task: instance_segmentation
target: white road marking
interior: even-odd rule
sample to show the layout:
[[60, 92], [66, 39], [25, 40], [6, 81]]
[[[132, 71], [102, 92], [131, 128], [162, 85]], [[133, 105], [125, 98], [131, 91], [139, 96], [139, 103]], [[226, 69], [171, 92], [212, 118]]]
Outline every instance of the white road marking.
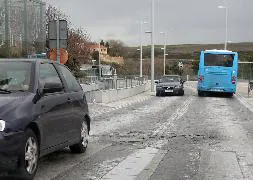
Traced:
[[158, 149], [148, 147], [144, 149], [141, 149], [130, 155], [107, 174], [101, 179], [104, 180], [134, 180], [142, 171], [145, 167], [149, 165], [149, 164], [159, 151]]
[[194, 98], [192, 97], [188, 97], [190, 98], [186, 99], [184, 103], [178, 108], [177, 109], [174, 114], [172, 114], [167, 121], [161, 124], [159, 124], [158, 123], [157, 128], [154, 132], [153, 130], [152, 136], [160, 136], [165, 132], [169, 129], [168, 128], [173, 126], [173, 121], [177, 120], [183, 117], [186, 112], [188, 111], [189, 107], [192, 102]]
[[[137, 151], [130, 155], [123, 161], [102, 178], [102, 180], [119, 180], [117, 179], [125, 180], [144, 179], [151, 176], [160, 162], [164, 156], [166, 152], [164, 152], [160, 150], [163, 146], [167, 144], [167, 140], [159, 140], [145, 148], [146, 149], [141, 149]], [[182, 118], [184, 114], [188, 111], [190, 105], [194, 98], [193, 97], [189, 97], [176, 111], [165, 123], [158, 125], [156, 130], [153, 133], [154, 136], [158, 136], [161, 135], [168, 130], [169, 127], [171, 127], [171, 123], [176, 120]]]
[[[154, 101], [157, 101], [152, 103], [148, 106], [145, 106], [132, 111], [131, 113], [119, 115], [115, 117], [112, 117], [108, 120], [110, 121], [106, 121], [94, 122], [96, 123], [91, 130], [91, 135], [100, 135], [104, 133], [108, 133], [109, 132], [117, 129], [123, 127], [130, 126], [133, 122], [138, 121], [141, 117], [142, 119], [141, 115], [144, 114], [152, 113], [153, 114], [158, 112], [161, 111], [161, 107], [167, 107], [174, 102], [180, 98], [178, 97], [172, 97], [170, 98], [161, 98]], [[156, 105], [159, 104], [159, 106]]]

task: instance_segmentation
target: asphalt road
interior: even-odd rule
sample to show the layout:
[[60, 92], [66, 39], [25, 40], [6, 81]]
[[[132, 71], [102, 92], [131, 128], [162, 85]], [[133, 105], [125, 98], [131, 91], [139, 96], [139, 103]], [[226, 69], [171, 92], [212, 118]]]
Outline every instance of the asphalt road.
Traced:
[[103, 179], [123, 180], [140, 179], [160, 180], [203, 179], [227, 180], [240, 179], [253, 179], [253, 114], [251, 109], [247, 109], [238, 99], [238, 97], [230, 98], [213, 96], [204, 98], [198, 97], [193, 83], [187, 83], [185, 90], [185, 96], [181, 97], [156, 97], [151, 94], [146, 93], [147, 98], [143, 101], [121, 108], [114, 108], [104, 105], [100, 108], [102, 112], [94, 115], [92, 123], [92, 130], [90, 138], [90, 143], [86, 153], [82, 155], [74, 155], [70, 153], [68, 149], [57, 152], [41, 159], [38, 172], [36, 178], [37, 180], [46, 179], [80, 180]]

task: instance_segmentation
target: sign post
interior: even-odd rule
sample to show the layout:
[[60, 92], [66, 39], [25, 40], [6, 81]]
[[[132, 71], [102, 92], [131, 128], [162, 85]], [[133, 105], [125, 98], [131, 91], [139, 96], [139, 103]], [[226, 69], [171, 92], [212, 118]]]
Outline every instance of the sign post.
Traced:
[[59, 62], [60, 64], [61, 58], [61, 52], [60, 54], [61, 49], [66, 49], [67, 47], [68, 32], [67, 25], [67, 21], [65, 20], [61, 20], [58, 18], [57, 20], [51, 21], [49, 23], [49, 31], [48, 29], [49, 35], [49, 47], [52, 51], [52, 49], [56, 49], [57, 54], [56, 57], [57, 62]]
[[57, 31], [56, 29], [57, 33], [57, 62], [60, 63], [60, 25], [59, 18], [58, 16], [57, 23]]

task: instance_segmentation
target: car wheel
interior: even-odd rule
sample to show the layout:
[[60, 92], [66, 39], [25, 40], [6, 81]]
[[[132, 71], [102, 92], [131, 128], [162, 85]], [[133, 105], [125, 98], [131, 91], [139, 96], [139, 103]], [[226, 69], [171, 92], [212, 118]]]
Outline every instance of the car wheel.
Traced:
[[39, 154], [39, 147], [37, 138], [35, 134], [31, 129], [27, 129], [25, 132], [25, 137], [24, 146], [23, 146], [20, 160], [21, 168], [21, 178], [28, 180], [32, 180], [34, 177], [37, 171], [38, 166]]
[[89, 135], [87, 122], [85, 120], [82, 124], [81, 133], [81, 141], [77, 144], [73, 144], [75, 145], [70, 146], [70, 149], [72, 153], [84, 153], [86, 150], [88, 146], [88, 137]]
[[160, 93], [158, 92], [156, 92], [156, 96], [160, 96]]
[[183, 90], [180, 95], [183, 96], [184, 96], [184, 90]]

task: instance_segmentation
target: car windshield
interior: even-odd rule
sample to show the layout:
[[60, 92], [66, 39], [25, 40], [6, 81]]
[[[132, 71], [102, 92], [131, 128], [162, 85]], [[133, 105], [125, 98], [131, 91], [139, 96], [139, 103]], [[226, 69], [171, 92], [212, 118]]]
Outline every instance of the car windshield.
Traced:
[[163, 78], [159, 81], [162, 83], [173, 82], [180, 82], [180, 77], [178, 76], [164, 76], [166, 77], [161, 77]]
[[7, 61], [9, 62], [0, 62], [0, 88], [1, 90], [10, 91], [27, 91], [31, 89], [31, 77], [32, 63], [26, 62], [13, 62]]

